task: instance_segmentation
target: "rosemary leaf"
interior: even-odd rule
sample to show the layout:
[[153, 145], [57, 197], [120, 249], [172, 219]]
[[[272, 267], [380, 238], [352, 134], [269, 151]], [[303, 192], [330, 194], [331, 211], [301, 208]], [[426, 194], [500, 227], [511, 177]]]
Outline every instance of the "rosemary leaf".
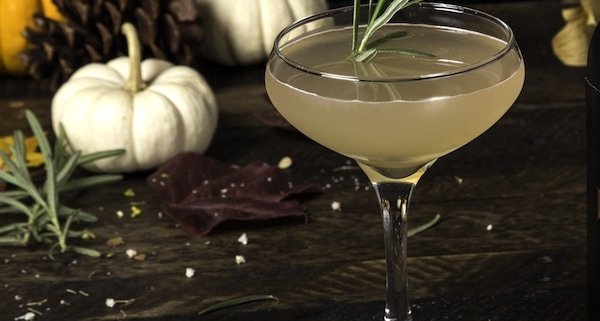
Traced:
[[[15, 185], [20, 184], [24, 186], [17, 185], [20, 187], [26, 186], [29, 181], [26, 176], [24, 176], [19, 167], [15, 162], [19, 157], [15, 154], [15, 161], [12, 160], [10, 156], [3, 151], [0, 151], [0, 155], [6, 167], [6, 170], [0, 170], [0, 179], [1, 179], [7, 182]], [[7, 177], [9, 174], [11, 178]], [[10, 174], [6, 173], [10, 171]]]
[[56, 189], [56, 179], [52, 153], [49, 143], [44, 133], [38, 120], [30, 110], [26, 110], [25, 114], [28, 122], [36, 138], [37, 138], [40, 150], [45, 160], [46, 180], [44, 187], [44, 191], [46, 195], [47, 202], [46, 205], [48, 213], [51, 217], [54, 225], [59, 225], [56, 215], [56, 205], [58, 202], [58, 195]]
[[414, 57], [421, 57], [432, 58], [436, 57], [435, 55], [422, 51], [418, 50], [401, 48], [380, 48], [379, 47], [378, 52], [383, 53], [392, 53], [397, 54], [408, 55]]
[[394, 0], [385, 10], [379, 17], [375, 18], [372, 22], [367, 25], [366, 29], [360, 44], [357, 51], [361, 52], [364, 50], [367, 43], [371, 36], [380, 28], [388, 22], [389, 22], [396, 12], [405, 7], [409, 0]]
[[27, 223], [21, 222], [17, 223], [14, 223], [6, 225], [0, 227], [0, 234], [4, 234], [8, 232], [25, 231], [26, 231], [27, 227]]
[[273, 300], [279, 303], [279, 299], [271, 295], [250, 295], [252, 296], [247, 296], [228, 300], [209, 306], [198, 313], [198, 315], [202, 315], [218, 310], [238, 305], [251, 302], [265, 300]]
[[8, 205], [26, 215], [29, 217], [33, 217], [33, 214], [31, 210], [23, 203], [18, 200], [4, 196], [0, 195], [0, 203], [2, 203]]
[[19, 212], [14, 209], [15, 208], [9, 207], [0, 207], [0, 214], [15, 214]]
[[17, 199], [22, 199], [27, 197], [28, 195], [25, 191], [19, 190], [8, 190], [10, 191], [6, 191], [0, 192], [0, 195], [3, 196], [12, 198]]
[[[0, 180], [1, 180], [7, 183], [20, 187], [20, 188], [24, 189], [27, 187], [21, 185], [22, 181], [17, 179], [14, 175], [9, 174], [8, 172], [4, 170], [0, 170]], [[4, 152], [0, 151], [0, 157], [4, 158], [6, 155]]]
[[431, 228], [438, 223], [441, 218], [441, 214], [436, 214], [434, 218], [428, 222], [420, 226], [418, 226], [414, 228], [409, 229], [407, 233], [407, 237], [410, 237], [422, 232], [423, 232]]
[[23, 239], [21, 239], [14, 237], [0, 237], [0, 245], [4, 245], [19, 246], [21, 247], [26, 245], [26, 241], [25, 243]]
[[382, 1], [378, 1], [376, 6], [369, 20], [368, 19], [368, 24], [370, 24], [374, 21], [373, 20], [379, 17], [383, 8], [386, 8], [389, 4], [390, 0], [380, 0]]
[[77, 167], [77, 165], [81, 155], [81, 151], [76, 151], [78, 152], [73, 153], [64, 164], [57, 175], [57, 176], [56, 180], [59, 185], [65, 181], [69, 179], [74, 172]]
[[14, 158], [15, 158], [15, 165], [19, 167], [19, 172], [26, 180], [31, 181], [31, 180], [27, 166], [27, 159], [26, 161], [27, 154], [27, 150], [24, 136], [22, 131], [18, 130], [13, 133], [14, 141], [10, 148]]
[[37, 138], [39, 147], [43, 155], [48, 159], [52, 159], [52, 154], [50, 146], [48, 141], [43, 131], [39, 122], [34, 115], [30, 110], [26, 110], [25, 114], [28, 122], [33, 132], [35, 137]]
[[57, 135], [55, 144], [54, 149], [54, 157], [53, 161], [56, 168], [62, 168], [64, 167], [66, 152], [66, 141], [64, 127], [60, 123], [59, 130], [59, 134]]
[[126, 151], [123, 149], [114, 149], [116, 150], [111, 150], [98, 152], [82, 155], [79, 160], [77, 164], [80, 165], [92, 162], [97, 160], [114, 156], [117, 156], [122, 154]]
[[92, 257], [100, 257], [101, 255], [101, 253], [95, 250], [87, 248], [75, 246], [71, 246], [70, 249], [77, 253], [82, 255], [86, 255]]
[[118, 181], [122, 179], [122, 175], [110, 175], [100, 175], [74, 179], [70, 181], [63, 184], [60, 188], [60, 192], [81, 189], [87, 188], [95, 186]]
[[378, 52], [378, 49], [374, 48], [370, 48], [358, 54], [354, 57], [355, 61], [360, 62], [366, 62], [370, 60], [375, 57]]
[[360, 18], [360, 0], [354, 0], [353, 17], [353, 30], [352, 47], [352, 51], [354, 51], [357, 49], [358, 41], [359, 24]]
[[[0, 179], [8, 183], [16, 186], [20, 188], [29, 196], [33, 198], [36, 202], [40, 202], [44, 203], [44, 201], [31, 181], [26, 179], [22, 175], [18, 173], [14, 173], [10, 174], [6, 171], [0, 169]], [[0, 151], [0, 156], [6, 161], [5, 157], [9, 158], [4, 152]]]
[[385, 35], [382, 37], [369, 43], [366, 47], [372, 48], [377, 47], [390, 40], [402, 38], [407, 36], [409, 34], [405, 31], [397, 31]]
[[94, 215], [81, 210], [76, 210], [72, 208], [68, 207], [64, 205], [60, 205], [58, 209], [58, 212], [59, 216], [64, 217], [71, 216], [69, 215], [74, 215], [75, 222], [76, 221], [80, 221], [90, 223], [97, 222], [98, 218]]

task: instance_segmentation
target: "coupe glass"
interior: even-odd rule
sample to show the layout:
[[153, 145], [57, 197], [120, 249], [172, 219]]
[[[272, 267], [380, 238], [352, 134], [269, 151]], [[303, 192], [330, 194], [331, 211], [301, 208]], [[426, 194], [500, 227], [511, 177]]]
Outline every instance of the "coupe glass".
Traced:
[[[295, 127], [307, 136], [330, 149], [354, 159], [369, 178], [377, 194], [383, 219], [387, 280], [385, 320], [411, 321], [407, 289], [406, 255], [407, 235], [407, 212], [412, 191], [420, 178], [436, 159], [468, 143], [492, 126], [513, 104], [520, 92], [524, 79], [524, 64], [512, 31], [503, 21], [483, 12], [459, 6], [435, 3], [419, 3], [401, 11], [371, 39], [382, 39], [380, 46], [392, 46], [403, 49], [401, 53], [383, 49], [369, 62], [355, 62], [348, 58], [351, 51], [353, 7], [332, 10], [298, 21], [283, 30], [276, 39], [266, 70], [265, 79], [267, 92], [276, 109]], [[367, 23], [369, 7], [361, 5], [361, 26]]]

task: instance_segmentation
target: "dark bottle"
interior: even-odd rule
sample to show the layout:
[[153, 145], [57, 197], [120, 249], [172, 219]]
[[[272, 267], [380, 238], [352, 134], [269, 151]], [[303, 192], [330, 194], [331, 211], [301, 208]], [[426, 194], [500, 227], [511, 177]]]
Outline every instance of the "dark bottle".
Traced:
[[587, 153], [587, 259], [588, 268], [587, 272], [588, 288], [588, 321], [600, 321], [600, 315], [600, 208], [598, 207], [600, 196], [600, 27], [598, 27], [593, 34], [590, 45], [588, 55], [588, 61], [586, 83], [586, 101]]

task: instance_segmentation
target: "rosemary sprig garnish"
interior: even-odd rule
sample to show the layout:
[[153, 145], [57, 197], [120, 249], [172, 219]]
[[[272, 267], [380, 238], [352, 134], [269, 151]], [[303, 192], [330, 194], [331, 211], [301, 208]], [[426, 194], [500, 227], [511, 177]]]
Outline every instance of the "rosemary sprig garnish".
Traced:
[[412, 49], [394, 48], [378, 48], [378, 46], [390, 40], [404, 37], [408, 34], [404, 31], [399, 31], [388, 34], [374, 41], [369, 41], [375, 32], [388, 23], [397, 12], [422, 0], [380, 0], [374, 6], [372, 0], [369, 0], [369, 14], [362, 38], [359, 41], [360, 7], [360, 0], [354, 0], [353, 19], [352, 53], [349, 58], [358, 62], [365, 62], [371, 60], [379, 53], [392, 53], [412, 56], [415, 57], [435, 57], [434, 55], [417, 50]]
[[26, 115], [27, 121], [37, 140], [45, 162], [44, 166], [46, 177], [42, 186], [36, 186], [26, 166], [26, 152], [24, 136], [22, 131], [14, 131], [14, 144], [11, 148], [12, 157], [0, 150], [0, 156], [6, 165], [5, 169], [0, 171], [0, 180], [14, 186], [11, 190], [0, 192], [0, 214], [23, 214], [23, 220], [0, 226], [0, 245], [26, 246], [32, 243], [39, 243], [50, 244], [50, 256], [57, 248], [62, 252], [71, 250], [80, 254], [99, 257], [100, 253], [94, 250], [66, 244], [69, 238], [79, 238], [91, 235], [88, 230], [73, 230], [73, 223], [80, 222], [94, 222], [98, 219], [93, 215], [80, 210], [71, 208], [60, 203], [60, 192], [90, 187], [119, 180], [123, 177], [119, 175], [98, 175], [70, 180], [77, 166], [89, 162], [121, 154], [124, 150], [114, 150], [83, 155], [78, 150], [69, 156], [67, 152], [68, 141], [62, 126], [53, 149], [52, 150], [39, 122], [31, 111], [27, 110]]
[[207, 307], [200, 311], [197, 315], [202, 315], [218, 310], [234, 306], [243, 304], [257, 301], [270, 300], [274, 301], [279, 302], [278, 298], [271, 295], [251, 295], [249, 296], [241, 297], [228, 300], [217, 303]]

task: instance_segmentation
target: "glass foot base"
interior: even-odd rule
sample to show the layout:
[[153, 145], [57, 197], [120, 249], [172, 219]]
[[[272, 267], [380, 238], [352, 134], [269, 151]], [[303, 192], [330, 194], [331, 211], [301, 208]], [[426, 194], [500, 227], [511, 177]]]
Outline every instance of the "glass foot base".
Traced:
[[411, 315], [408, 315], [407, 318], [403, 319], [395, 318], [384, 317], [383, 320], [386, 321], [411, 321], [413, 320]]

